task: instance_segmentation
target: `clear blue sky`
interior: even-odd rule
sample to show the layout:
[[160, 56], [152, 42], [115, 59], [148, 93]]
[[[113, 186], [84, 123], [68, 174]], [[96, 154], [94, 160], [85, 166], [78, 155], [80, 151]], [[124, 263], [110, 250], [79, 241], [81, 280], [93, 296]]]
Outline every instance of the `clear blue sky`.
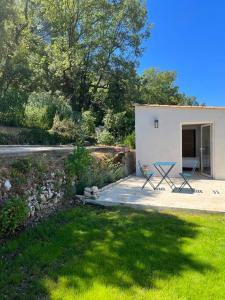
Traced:
[[225, 106], [225, 0], [147, 0], [149, 19], [153, 26], [151, 37], [145, 44], [145, 51], [140, 63], [139, 72], [150, 67], [160, 68], [162, 70], [175, 70], [178, 76], [177, 83], [180, 87], [180, 90], [188, 95], [197, 97], [199, 101], [208, 105]]

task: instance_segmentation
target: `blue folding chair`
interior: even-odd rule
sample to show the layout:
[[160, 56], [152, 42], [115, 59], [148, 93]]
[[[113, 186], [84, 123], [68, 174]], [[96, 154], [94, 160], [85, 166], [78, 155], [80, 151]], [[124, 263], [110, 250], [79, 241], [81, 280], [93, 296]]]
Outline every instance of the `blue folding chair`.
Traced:
[[151, 187], [155, 190], [155, 187], [151, 180], [152, 178], [155, 174], [155, 173], [148, 170], [145, 170], [142, 166], [139, 160], [138, 162], [139, 168], [143, 177], [145, 177], [146, 180], [143, 186], [142, 187], [143, 190], [148, 182], [149, 183]]
[[178, 174], [182, 177], [183, 181], [184, 180], [182, 184], [181, 185], [178, 190], [180, 191], [178, 192], [181, 192], [187, 184], [193, 193], [195, 191], [190, 184], [190, 181], [193, 177], [196, 171], [196, 170], [199, 166], [199, 162], [196, 160], [195, 162], [194, 160], [192, 171], [190, 172], [183, 172]]

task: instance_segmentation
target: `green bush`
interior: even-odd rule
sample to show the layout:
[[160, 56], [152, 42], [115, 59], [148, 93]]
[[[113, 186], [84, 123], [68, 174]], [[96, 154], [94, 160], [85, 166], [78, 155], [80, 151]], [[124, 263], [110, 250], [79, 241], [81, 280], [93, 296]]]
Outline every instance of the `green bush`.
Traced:
[[21, 159], [18, 159], [13, 161], [11, 165], [12, 168], [18, 171], [23, 174], [28, 174], [31, 169], [33, 164], [31, 159], [29, 158], [25, 158]]
[[131, 149], [135, 149], [135, 132], [132, 133], [127, 135], [123, 140], [122, 144], [127, 146]]
[[20, 227], [25, 223], [28, 217], [29, 210], [26, 202], [24, 198], [18, 197], [11, 197], [1, 206], [0, 211], [0, 234], [3, 235], [13, 233]]
[[124, 112], [115, 113], [111, 110], [109, 110], [105, 116], [104, 115], [103, 121], [105, 129], [111, 133], [115, 138], [117, 141], [133, 131], [134, 129], [134, 114], [133, 110], [123, 111]]
[[10, 89], [3, 95], [5, 96], [0, 97], [0, 124], [10, 126], [18, 126], [22, 124], [23, 123], [24, 115], [24, 111], [25, 105], [27, 101], [27, 94], [23, 93], [16, 90]]
[[107, 158], [103, 162], [102, 160], [98, 160], [92, 157], [87, 149], [79, 147], [73, 151], [75, 152], [67, 158], [65, 162], [65, 168], [67, 175], [69, 179], [68, 190], [72, 191], [71, 185], [73, 180], [75, 180], [76, 190], [76, 194], [83, 194], [85, 187], [90, 186], [97, 186], [100, 188], [107, 184], [114, 182], [123, 177], [124, 177], [124, 169], [122, 165], [114, 162], [112, 157]]
[[59, 116], [60, 120], [67, 119], [72, 117], [72, 110], [67, 100], [61, 95], [57, 91], [54, 95], [49, 92], [33, 92], [29, 97], [27, 105], [25, 111], [25, 118], [24, 123], [27, 127], [36, 128], [46, 129], [50, 129], [53, 125], [54, 118], [56, 114]]
[[22, 184], [23, 185], [27, 183], [27, 179], [28, 179], [25, 174], [21, 172], [17, 169], [12, 168], [10, 172], [10, 177], [12, 181], [12, 184], [14, 188], [17, 192], [20, 191], [19, 194], [21, 191]]
[[94, 136], [95, 132], [95, 125], [96, 119], [91, 111], [85, 111], [82, 113], [81, 124], [81, 129], [84, 135], [89, 137]]
[[89, 175], [86, 181], [86, 186], [96, 186], [99, 188], [101, 188], [106, 185], [116, 181], [124, 177], [124, 170], [123, 166], [119, 163], [114, 163], [113, 158], [114, 157], [109, 157], [103, 160], [93, 160], [93, 161]]
[[[75, 179], [76, 187], [76, 191], [79, 195], [79, 193], [83, 193], [84, 188], [86, 183], [85, 182], [88, 172], [89, 174], [91, 164], [92, 162], [92, 158], [88, 150], [83, 147], [78, 147], [74, 150], [73, 154], [69, 155], [67, 159], [65, 161], [65, 170], [67, 175], [68, 181], [68, 185], [72, 185], [72, 180]], [[67, 187], [70, 189], [70, 186]]]
[[60, 120], [59, 116], [57, 114], [54, 119], [53, 125], [51, 131], [52, 132], [57, 135], [60, 141], [64, 143], [70, 143], [78, 140], [79, 138], [79, 128], [72, 119], [66, 119]]
[[48, 130], [38, 129], [31, 129], [29, 130], [23, 130], [19, 135], [20, 144], [37, 145], [52, 145], [59, 144], [60, 142], [60, 140], [58, 136], [54, 135], [55, 134], [47, 131]]
[[19, 139], [18, 138], [16, 135], [5, 133], [0, 133], [0, 145], [13, 145], [18, 144]]
[[51, 116], [49, 119], [49, 113], [48, 108], [47, 106], [43, 107], [35, 107], [31, 105], [27, 105], [25, 109], [25, 114], [24, 125], [27, 127], [31, 128], [50, 129], [52, 125], [52, 120]]
[[116, 142], [115, 141], [114, 137], [109, 131], [105, 130], [97, 134], [97, 141], [99, 144], [108, 145], [112, 145]]
[[[0, 133], [0, 145], [21, 145], [25, 144], [30, 145], [50, 145], [65, 144], [70, 143], [75, 141], [75, 138], [73, 138], [68, 134], [70, 134], [69, 130], [64, 134], [61, 132], [55, 132], [51, 129], [50, 131], [42, 129], [35, 128], [33, 129], [24, 129], [18, 134], [17, 135], [11, 134]], [[78, 135], [78, 130], [77, 133]]]
[[57, 144], [64, 143], [64, 140], [59, 138], [61, 137], [58, 135], [43, 129], [24, 129], [18, 134], [17, 135], [11, 134], [0, 133], [0, 145], [20, 145], [24, 144], [31, 145], [53, 145]]

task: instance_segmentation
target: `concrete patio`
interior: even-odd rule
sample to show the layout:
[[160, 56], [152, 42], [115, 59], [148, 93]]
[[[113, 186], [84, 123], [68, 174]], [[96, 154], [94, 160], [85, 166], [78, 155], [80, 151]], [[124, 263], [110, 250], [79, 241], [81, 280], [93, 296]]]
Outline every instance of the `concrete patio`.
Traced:
[[[106, 206], [117, 205], [126, 205], [138, 208], [148, 208], [160, 210], [169, 209], [175, 209], [195, 211], [204, 212], [225, 213], [225, 181], [211, 180], [204, 177], [195, 177], [191, 183], [196, 192], [192, 193], [189, 189], [184, 189], [181, 193], [173, 192], [166, 183], [163, 183], [158, 190], [153, 191], [148, 183], [144, 190], [141, 189], [145, 179], [135, 176], [131, 176], [111, 186], [109, 186], [103, 189], [98, 200], [88, 200], [89, 203], [95, 203]], [[172, 179], [177, 187], [181, 184], [181, 180], [178, 178]], [[153, 182], [155, 185], [159, 180], [159, 178], [155, 178]]]

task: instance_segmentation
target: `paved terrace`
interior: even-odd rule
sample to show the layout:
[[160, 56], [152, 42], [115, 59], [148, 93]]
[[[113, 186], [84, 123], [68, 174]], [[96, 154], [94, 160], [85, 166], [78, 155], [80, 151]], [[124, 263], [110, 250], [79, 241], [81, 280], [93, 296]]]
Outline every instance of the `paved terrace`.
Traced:
[[[225, 181], [210, 180], [203, 177], [197, 177], [192, 180], [192, 186], [196, 189], [195, 193], [191, 193], [189, 189], [185, 189], [182, 193], [175, 192], [171, 192], [171, 190], [167, 184], [161, 184], [160, 189], [154, 192], [148, 184], [143, 191], [141, 188], [144, 182], [144, 179], [139, 177], [132, 176], [114, 185], [107, 187], [102, 191], [98, 200], [91, 200], [87, 202], [96, 203], [103, 205], [117, 205], [119, 204], [126, 205], [138, 208], [148, 208], [160, 210], [167, 209], [176, 209], [206, 212], [218, 212], [225, 213]], [[178, 187], [181, 183], [181, 180], [177, 178], [173, 180]], [[153, 181], [155, 185], [158, 182], [159, 178], [157, 178]]]

